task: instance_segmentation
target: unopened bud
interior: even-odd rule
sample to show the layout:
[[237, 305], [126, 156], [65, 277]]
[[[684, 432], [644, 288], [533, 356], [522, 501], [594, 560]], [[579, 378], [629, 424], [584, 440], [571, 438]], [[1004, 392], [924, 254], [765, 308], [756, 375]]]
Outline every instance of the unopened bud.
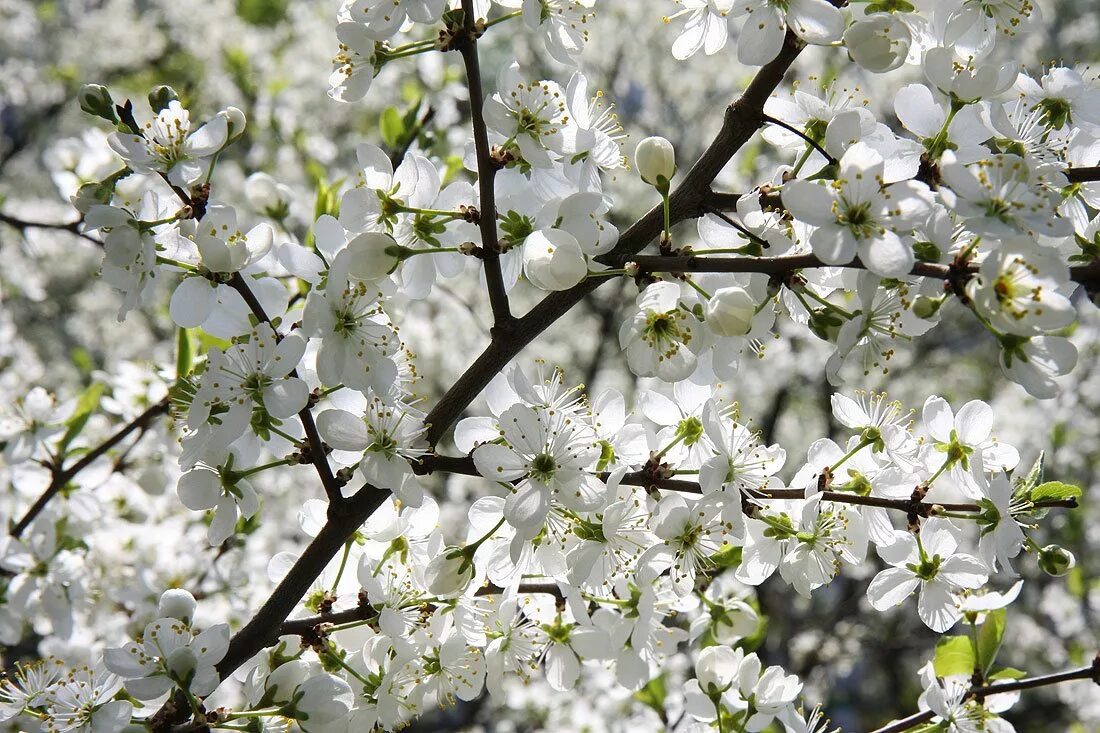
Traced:
[[1051, 544], [1040, 549], [1038, 557], [1038, 564], [1043, 571], [1052, 576], [1059, 577], [1066, 575], [1076, 564], [1075, 555], [1061, 546]]
[[148, 94], [148, 100], [151, 108], [154, 113], [158, 113], [168, 108], [171, 102], [180, 100], [177, 92], [171, 87], [167, 85], [158, 85]]
[[84, 183], [70, 199], [73, 206], [83, 214], [87, 214], [94, 205], [109, 204], [113, 194], [114, 187], [105, 183]]
[[113, 124], [118, 123], [119, 119], [117, 115], [112, 97], [106, 87], [96, 84], [84, 84], [78, 92], [78, 98], [81, 109], [88, 114], [104, 119]]
[[883, 73], [900, 67], [907, 58], [912, 40], [912, 35], [905, 23], [899, 18], [887, 13], [877, 13], [853, 23], [844, 34], [844, 42], [850, 56], [854, 62], [865, 69], [874, 73]]
[[662, 137], [655, 136], [646, 138], [639, 143], [635, 152], [635, 163], [639, 174], [644, 181], [666, 192], [676, 171], [675, 152], [672, 143]]
[[934, 298], [924, 295], [920, 295], [915, 299], [912, 311], [917, 317], [924, 319], [930, 319], [936, 314], [944, 302], [945, 298]]
[[707, 302], [705, 322], [710, 329], [718, 335], [728, 337], [745, 335], [751, 330], [753, 319], [756, 313], [756, 304], [752, 297], [744, 288], [733, 286], [718, 289]]
[[447, 597], [461, 594], [467, 587], [472, 580], [474, 567], [472, 561], [460, 547], [445, 547], [442, 552], [430, 561], [425, 571], [425, 576], [429, 592], [438, 597]]
[[193, 619], [197, 605], [197, 601], [189, 591], [182, 589], [169, 589], [161, 595], [158, 605], [158, 615], [162, 617], [178, 619], [188, 623]]

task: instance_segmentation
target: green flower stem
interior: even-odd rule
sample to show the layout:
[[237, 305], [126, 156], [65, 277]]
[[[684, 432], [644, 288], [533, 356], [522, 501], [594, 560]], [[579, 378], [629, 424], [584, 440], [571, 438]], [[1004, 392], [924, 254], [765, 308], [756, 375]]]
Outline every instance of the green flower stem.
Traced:
[[863, 439], [839, 459], [835, 464], [830, 467], [830, 471], [834, 472], [848, 460], [865, 448], [873, 444], [874, 440]]

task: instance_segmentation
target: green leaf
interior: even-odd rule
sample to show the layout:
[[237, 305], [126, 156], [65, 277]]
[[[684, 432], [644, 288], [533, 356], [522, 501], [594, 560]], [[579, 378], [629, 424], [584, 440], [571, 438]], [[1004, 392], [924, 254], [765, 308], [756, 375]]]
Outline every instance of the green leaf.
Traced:
[[190, 374], [193, 362], [193, 351], [191, 338], [188, 329], [182, 327], [178, 328], [177, 343], [176, 377], [179, 379], [185, 377]]
[[387, 147], [394, 150], [400, 148], [406, 134], [406, 126], [401, 114], [395, 107], [391, 106], [384, 110], [380, 117], [379, 125], [382, 138]]
[[1038, 485], [1032, 489], [1030, 497], [1033, 502], [1071, 499], [1079, 499], [1083, 493], [1080, 487], [1060, 482], [1052, 481]]
[[663, 721], [666, 715], [665, 708], [665, 700], [667, 692], [664, 675], [662, 674], [652, 679], [640, 690], [634, 694], [634, 699], [649, 707], [655, 711]]
[[988, 673], [991, 669], [1002, 642], [1005, 628], [1006, 613], [1004, 609], [998, 609], [988, 613], [977, 635], [977, 665], [983, 674]]
[[237, 15], [246, 22], [255, 26], [274, 27], [286, 18], [289, 4], [289, 0], [237, 0], [236, 7]]
[[715, 563], [717, 567], [724, 568], [738, 567], [741, 564], [743, 551], [743, 547], [724, 544], [710, 559]]
[[67, 448], [84, 428], [90, 417], [97, 408], [106, 387], [103, 383], [95, 382], [88, 386], [81, 395], [77, 403], [76, 409], [66, 422], [66, 431], [61, 440], [58, 447], [58, 455], [64, 456]]
[[933, 664], [936, 675], [940, 677], [955, 675], [972, 675], [975, 668], [975, 656], [974, 647], [971, 639], [965, 636], [950, 636], [941, 638], [937, 644]]
[[1009, 667], [1005, 667], [997, 670], [987, 675], [987, 680], [992, 681], [1017, 680], [1026, 677], [1027, 673], [1018, 669]]

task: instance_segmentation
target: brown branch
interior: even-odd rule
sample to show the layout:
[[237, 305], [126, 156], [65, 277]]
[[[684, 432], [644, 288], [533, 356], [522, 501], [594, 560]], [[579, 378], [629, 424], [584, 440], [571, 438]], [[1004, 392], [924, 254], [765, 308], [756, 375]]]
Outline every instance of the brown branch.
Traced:
[[167, 397], [149, 407], [145, 411], [67, 468], [55, 467], [50, 483], [39, 497], [18, 522], [11, 527], [9, 534], [17, 539], [21, 535], [52, 499], [60, 491], [79, 473], [121, 442], [134, 431], [146, 429], [157, 416], [167, 413], [170, 402]]
[[[701, 215], [710, 196], [712, 182], [740, 148], [753, 136], [763, 123], [763, 107], [803, 48], [803, 44], [794, 33], [789, 32], [776, 59], [763, 66], [741, 96], [726, 108], [722, 126], [715, 138], [670, 195], [670, 222], [675, 223]], [[495, 335], [488, 346], [429, 413], [427, 439], [430, 444], [435, 445], [465, 409], [485, 387], [520, 351], [588, 294], [607, 280], [603, 278], [590, 278], [568, 290], [549, 294], [524, 316], [513, 323], [506, 333]], [[600, 260], [613, 267], [620, 267], [656, 238], [663, 229], [662, 207], [657, 205], [625, 231], [614, 249]], [[483, 209], [482, 220], [489, 218]]]
[[[364, 604], [351, 609], [321, 614], [304, 618], [284, 621], [280, 626], [279, 635], [290, 635], [307, 636], [317, 634], [319, 626], [326, 625], [334, 626], [361, 621], [371, 620], [377, 616], [377, 611], [371, 606]], [[520, 594], [541, 594], [552, 595], [560, 599], [564, 597], [556, 583], [532, 583], [520, 583], [515, 590]], [[483, 596], [503, 593], [505, 589], [489, 584], [477, 589], [474, 595]]]
[[83, 219], [67, 223], [53, 223], [30, 221], [6, 214], [0, 213], [0, 222], [24, 232], [28, 229], [47, 229], [68, 232], [94, 243], [102, 249], [104, 242], [80, 230]]
[[[902, 511], [907, 513], [915, 511], [923, 516], [932, 516], [937, 510], [960, 512], [981, 513], [982, 508], [972, 503], [915, 502], [909, 499], [892, 499], [862, 495], [839, 491], [826, 490], [821, 493], [824, 501], [876, 507]], [[415, 472], [422, 475], [438, 472], [474, 476], [480, 476], [471, 457], [456, 457], [431, 454], [423, 457], [412, 465]], [[695, 494], [703, 493], [698, 483], [681, 479], [656, 477], [649, 471], [643, 470], [625, 474], [620, 481], [622, 485], [653, 487]], [[780, 488], [746, 492], [751, 498], [763, 500], [805, 499], [805, 493], [803, 489]], [[1036, 502], [1035, 506], [1042, 508], [1078, 508], [1077, 500], [1071, 499]], [[606, 481], [610, 474], [602, 473], [597, 476]]]
[[[1100, 684], [1100, 654], [1098, 654], [1090, 666], [1047, 675], [984, 686], [972, 687], [968, 693], [969, 696], [980, 700], [993, 695], [1043, 687], [1070, 681], [1090, 679]], [[930, 710], [925, 710], [894, 722], [886, 726], [877, 729], [871, 733], [901, 733], [931, 720], [936, 714]]]
[[[703, 251], [696, 255], [669, 256], [653, 255], [636, 256], [632, 261], [644, 272], [681, 272], [762, 273], [779, 276], [784, 276], [801, 269], [831, 267], [867, 269], [856, 257], [852, 262], [841, 265], [828, 265], [812, 254], [788, 255], [774, 257], [724, 256], [709, 256]], [[911, 275], [936, 278], [946, 280], [952, 278], [954, 270], [951, 266], [933, 263], [917, 262], [911, 271]], [[974, 268], [967, 268], [967, 272], [972, 272]]]
[[[310, 461], [320, 478], [331, 507], [344, 501], [340, 484], [333, 473], [327, 459], [326, 450], [313, 418], [309, 402], [298, 414], [306, 437]], [[228, 284], [241, 295], [255, 316], [262, 322], [272, 326], [272, 322], [240, 273], [236, 271]], [[290, 377], [298, 378], [297, 369], [290, 371]], [[277, 337], [279, 333], [271, 326]]]
[[412, 129], [406, 134], [406, 138], [401, 146], [390, 153], [389, 158], [392, 169], [396, 170], [403, 161], [406, 155], [422, 131], [429, 125], [436, 115], [436, 111], [433, 107], [428, 106], [422, 115], [417, 118]]
[[1079, 167], [1069, 168], [1065, 170], [1066, 177], [1070, 183], [1083, 183], [1087, 182], [1100, 181], [1100, 166], [1094, 166], [1090, 167]]
[[493, 335], [505, 334], [514, 321], [510, 308], [501, 268], [495, 197], [495, 177], [497, 166], [492, 157], [484, 115], [484, 97], [477, 44], [478, 31], [473, 6], [473, 0], [462, 0], [463, 20], [463, 37], [459, 39], [458, 48], [462, 56], [467, 76], [473, 133], [476, 152], [479, 194], [479, 223], [482, 241], [482, 254], [489, 298], [494, 318]]

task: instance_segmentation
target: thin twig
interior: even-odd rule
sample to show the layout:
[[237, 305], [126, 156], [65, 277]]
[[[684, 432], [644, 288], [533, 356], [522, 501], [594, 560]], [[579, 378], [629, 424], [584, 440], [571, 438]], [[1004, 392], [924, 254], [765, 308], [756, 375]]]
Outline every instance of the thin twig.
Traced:
[[458, 45], [466, 69], [474, 140], [477, 159], [480, 215], [479, 220], [482, 242], [482, 259], [484, 263], [488, 293], [494, 318], [493, 332], [507, 331], [514, 319], [511, 313], [500, 261], [500, 254], [495, 197], [495, 183], [496, 165], [492, 158], [484, 115], [484, 97], [477, 44], [478, 33], [472, 0], [462, 0], [464, 19], [464, 35]]
[[[1090, 666], [1058, 673], [985, 686], [972, 687], [967, 695], [979, 699], [999, 694], [1037, 688], [1071, 681], [1092, 679], [1100, 685], [1100, 655], [1098, 655]], [[907, 717], [875, 730], [871, 733], [901, 733], [930, 720], [936, 715], [932, 710], [926, 710]]]
[[[778, 58], [763, 66], [741, 96], [726, 108], [721, 129], [711, 143], [670, 195], [669, 219], [673, 223], [700, 216], [711, 193], [711, 184], [737, 151], [757, 132], [763, 122], [762, 111], [765, 102], [782, 81], [787, 71], [804, 46], [793, 32], [788, 32]], [[428, 431], [426, 436], [429, 444], [436, 444], [459, 416], [490, 382], [522, 349], [608, 278], [589, 278], [569, 290], [551, 293], [512, 325], [505, 337], [493, 339], [484, 351], [446, 393], [427, 416]], [[625, 231], [614, 249], [598, 259], [611, 267], [621, 267], [658, 236], [664, 228], [663, 208], [659, 204]]]
[[167, 413], [170, 403], [167, 397], [146, 409], [146, 410], [100, 444], [88, 452], [77, 461], [67, 468], [56, 467], [49, 484], [39, 497], [18, 522], [11, 527], [9, 534], [17, 539], [44, 509], [54, 496], [58, 493], [78, 474], [117, 445], [136, 430], [144, 430], [157, 416]]
[[24, 220], [4, 213], [0, 213], [0, 223], [5, 223], [23, 232], [28, 229], [41, 229], [65, 231], [85, 239], [96, 244], [102, 248], [104, 243], [100, 240], [80, 230], [82, 219], [67, 223], [50, 223]]
[[[916, 502], [909, 499], [892, 499], [862, 495], [840, 491], [827, 490], [822, 492], [822, 500], [832, 502], [877, 507], [901, 511], [908, 513], [915, 511], [923, 516], [934, 515], [937, 510], [960, 512], [979, 513], [984, 510], [976, 504], [966, 503]], [[418, 474], [447, 473], [474, 476], [480, 476], [471, 457], [456, 457], [431, 454], [422, 457], [411, 466]], [[698, 483], [681, 479], [667, 478], [656, 478], [648, 471], [638, 471], [624, 474], [620, 481], [622, 485], [653, 487], [687, 493], [699, 494], [703, 493]], [[746, 492], [750, 498], [763, 501], [806, 499], [804, 489], [776, 488]], [[1071, 499], [1036, 502], [1036, 506], [1044, 508], [1077, 508], [1077, 499]], [[601, 473], [598, 478], [606, 481], [611, 474]]]
[[[337, 505], [344, 501], [340, 483], [336, 479], [328, 462], [324, 444], [320, 436], [313, 418], [309, 403], [298, 414], [308, 443], [310, 460], [320, 478], [330, 505]], [[272, 322], [242, 276], [238, 271], [227, 284], [241, 295], [255, 316], [262, 322], [272, 325]], [[297, 369], [290, 371], [290, 377], [298, 378]], [[278, 334], [273, 325], [272, 330]]]
[[835, 165], [839, 162], [822, 147], [819, 143], [804, 132], [785, 122], [769, 115], [764, 115], [764, 119], [767, 123], [775, 125], [785, 129], [800, 137], [810, 145], [820, 154], [825, 157], [830, 165]]
[[[354, 608], [321, 614], [299, 619], [291, 619], [283, 622], [280, 628], [280, 635], [308, 635], [314, 633], [319, 625], [336, 625], [371, 620], [377, 616], [377, 611], [369, 605], [361, 605]], [[519, 594], [536, 594], [553, 595], [559, 599], [563, 597], [560, 589], [556, 583], [529, 583], [519, 583], [514, 590]], [[504, 589], [490, 584], [478, 588], [473, 595], [482, 596], [504, 593]]]

